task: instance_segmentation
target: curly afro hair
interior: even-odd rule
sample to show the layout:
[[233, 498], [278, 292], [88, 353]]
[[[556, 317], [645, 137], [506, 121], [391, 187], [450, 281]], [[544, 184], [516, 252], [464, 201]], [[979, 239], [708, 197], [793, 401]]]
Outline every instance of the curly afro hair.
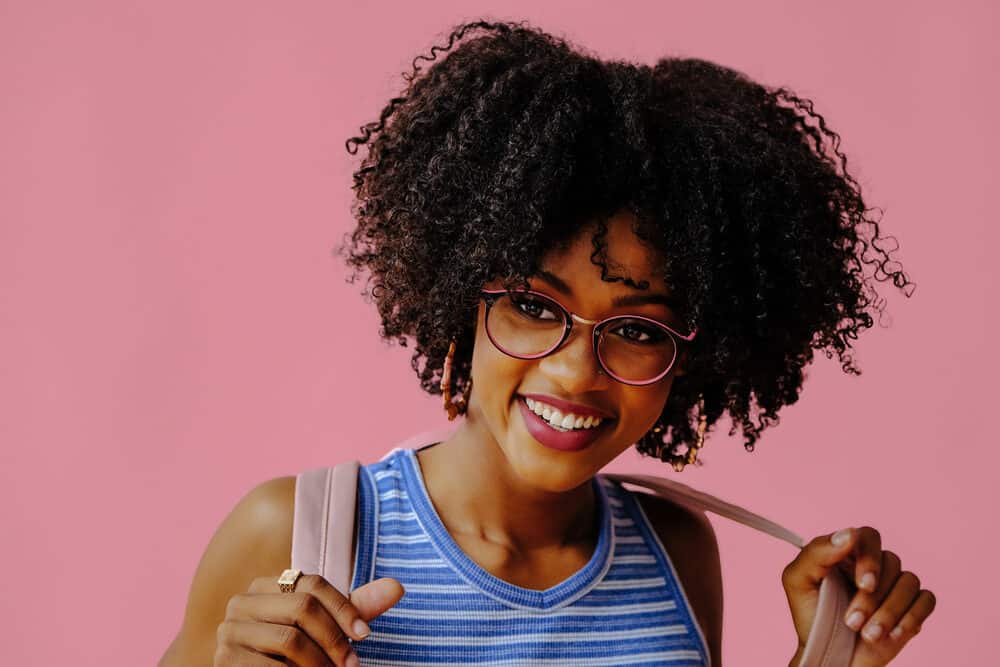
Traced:
[[[700, 331], [688, 354], [687, 374], [677, 377], [660, 418], [661, 432], [649, 432], [635, 445], [639, 452], [678, 466], [695, 440], [697, 398], [702, 395], [709, 427], [727, 411], [750, 452], [763, 429], [778, 422], [779, 408], [796, 402], [815, 348], [838, 356], [843, 372], [860, 375], [850, 352], [851, 342], [885, 307], [872, 282], [890, 280], [909, 297], [914, 286], [889, 255], [891, 236], [882, 238], [839, 149], [840, 138], [806, 100], [783, 88], [769, 88], [732, 69], [697, 58], [663, 58], [653, 66], [603, 60], [522, 22], [479, 21], [457, 25], [446, 44], [414, 59], [404, 94], [390, 100], [378, 119], [346, 142], [349, 154], [367, 144], [367, 155], [353, 177], [355, 227], [337, 250], [353, 270], [347, 281], [353, 283], [362, 269], [370, 275], [362, 295], [375, 301], [381, 317], [380, 335], [405, 347], [409, 337], [416, 341], [411, 364], [426, 392], [437, 395], [450, 340], [457, 341], [452, 377], [458, 391], [468, 391], [479, 289], [485, 282], [502, 277], [505, 287], [526, 286], [546, 251], [578, 233], [586, 221], [597, 220], [592, 262], [602, 267], [602, 280], [624, 280], [608, 272], [603, 245], [607, 218], [624, 208], [634, 213], [636, 235], [670, 260], [662, 275], [680, 303], [686, 323]], [[433, 64], [419, 76], [421, 58]]]

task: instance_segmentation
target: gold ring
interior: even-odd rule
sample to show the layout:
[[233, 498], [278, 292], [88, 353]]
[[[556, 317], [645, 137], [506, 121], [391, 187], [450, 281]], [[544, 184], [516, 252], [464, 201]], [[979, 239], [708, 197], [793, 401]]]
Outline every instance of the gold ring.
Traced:
[[278, 579], [278, 582], [281, 592], [286, 593], [294, 592], [297, 580], [302, 574], [301, 570], [295, 569], [285, 569]]

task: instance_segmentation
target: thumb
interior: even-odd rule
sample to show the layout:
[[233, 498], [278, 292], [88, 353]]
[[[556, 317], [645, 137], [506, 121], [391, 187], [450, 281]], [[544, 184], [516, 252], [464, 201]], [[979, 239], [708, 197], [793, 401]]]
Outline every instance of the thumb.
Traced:
[[803, 547], [797, 557], [787, 566], [783, 576], [784, 585], [787, 591], [813, 592], [818, 589], [822, 581], [833, 568], [851, 554], [853, 548], [858, 539], [859, 531], [852, 528], [846, 528], [832, 534], [818, 536]]
[[387, 577], [382, 577], [357, 588], [350, 592], [349, 598], [351, 603], [358, 611], [364, 620], [370, 620], [378, 616], [396, 604], [405, 595], [405, 590], [398, 580]]

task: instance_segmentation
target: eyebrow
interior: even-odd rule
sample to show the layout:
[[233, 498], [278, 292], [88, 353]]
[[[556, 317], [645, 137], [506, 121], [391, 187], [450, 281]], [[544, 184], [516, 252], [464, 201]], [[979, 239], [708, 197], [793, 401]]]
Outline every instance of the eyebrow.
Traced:
[[[673, 310], [677, 310], [678, 305], [675, 299], [665, 294], [657, 293], [652, 294], [646, 293], [635, 293], [613, 297], [612, 304], [617, 307], [653, 304], [663, 305]], [[557, 290], [569, 296], [573, 295], [571, 288], [563, 279], [548, 271], [541, 269], [536, 272], [539, 277], [553, 285]]]

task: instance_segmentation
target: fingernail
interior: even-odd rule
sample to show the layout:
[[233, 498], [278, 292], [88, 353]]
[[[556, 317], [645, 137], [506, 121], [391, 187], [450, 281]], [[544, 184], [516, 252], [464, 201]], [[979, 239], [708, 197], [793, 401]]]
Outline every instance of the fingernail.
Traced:
[[841, 546], [846, 543], [849, 539], [851, 534], [851, 528], [847, 528], [837, 532], [832, 536], [831, 541], [835, 546]]
[[868, 591], [871, 592], [875, 590], [876, 580], [875, 576], [872, 572], [868, 572], [860, 579], [859, 587]]
[[902, 635], [903, 631], [902, 627], [897, 625], [890, 633], [890, 637], [894, 639], [898, 639]]
[[360, 667], [360, 662], [358, 657], [355, 652], [351, 652], [348, 656], [345, 662], [346, 667]]
[[358, 619], [353, 623], [352, 628], [356, 635], [363, 639], [370, 633], [370, 628], [362, 619]]
[[870, 640], [875, 640], [881, 635], [882, 631], [882, 626], [877, 623], [873, 623], [866, 627], [863, 633], [864, 637]]
[[860, 610], [856, 610], [848, 616], [846, 623], [851, 629], [857, 631], [861, 626], [864, 620], [864, 615]]

